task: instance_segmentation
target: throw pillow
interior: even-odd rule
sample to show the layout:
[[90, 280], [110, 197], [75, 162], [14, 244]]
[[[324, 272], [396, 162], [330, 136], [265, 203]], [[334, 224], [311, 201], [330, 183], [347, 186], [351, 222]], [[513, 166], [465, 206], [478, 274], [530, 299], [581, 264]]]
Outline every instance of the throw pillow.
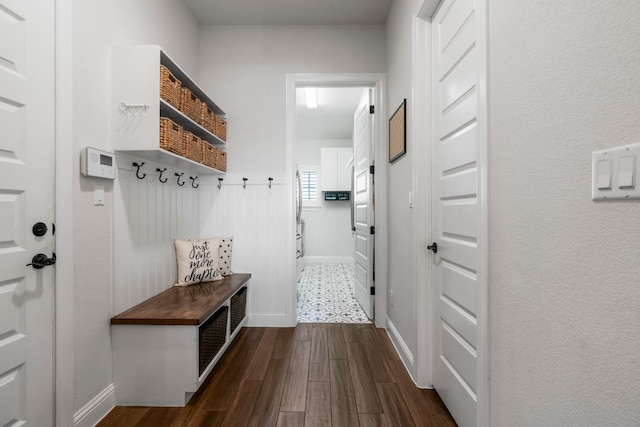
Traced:
[[202, 241], [207, 240], [211, 241], [217, 239], [220, 241], [219, 247], [218, 262], [220, 271], [223, 276], [227, 276], [233, 274], [231, 267], [232, 263], [233, 239], [233, 236], [226, 237], [217, 237], [213, 238], [196, 240], [191, 241]]
[[175, 245], [177, 262], [178, 278], [177, 286], [183, 286], [198, 283], [220, 280], [223, 278], [219, 270], [218, 255], [220, 243], [219, 239], [211, 239], [213, 240], [193, 241], [174, 240]]

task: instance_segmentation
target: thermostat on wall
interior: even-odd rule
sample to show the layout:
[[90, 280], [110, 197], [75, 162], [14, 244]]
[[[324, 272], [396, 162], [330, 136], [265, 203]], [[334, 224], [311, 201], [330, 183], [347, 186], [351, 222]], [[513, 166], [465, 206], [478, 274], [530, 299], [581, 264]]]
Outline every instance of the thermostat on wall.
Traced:
[[108, 179], [116, 179], [116, 163], [114, 154], [89, 147], [85, 147], [81, 154], [81, 171], [82, 175], [87, 176]]

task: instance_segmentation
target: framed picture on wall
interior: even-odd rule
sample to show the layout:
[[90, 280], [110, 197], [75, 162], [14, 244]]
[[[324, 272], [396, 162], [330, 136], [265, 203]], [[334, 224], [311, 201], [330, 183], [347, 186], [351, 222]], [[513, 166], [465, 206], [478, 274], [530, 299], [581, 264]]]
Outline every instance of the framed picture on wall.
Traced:
[[393, 114], [389, 121], [389, 162], [392, 163], [401, 157], [406, 153], [406, 99], [404, 99], [401, 104]]

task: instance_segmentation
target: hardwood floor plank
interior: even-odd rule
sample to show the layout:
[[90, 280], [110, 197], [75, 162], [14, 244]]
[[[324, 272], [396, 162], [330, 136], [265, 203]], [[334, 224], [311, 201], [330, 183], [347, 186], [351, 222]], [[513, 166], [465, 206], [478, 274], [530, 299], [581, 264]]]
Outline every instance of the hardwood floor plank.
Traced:
[[248, 425], [255, 405], [262, 386], [262, 381], [252, 380], [254, 381], [245, 380], [241, 384], [233, 402], [226, 415], [222, 425], [230, 427], [243, 426]]
[[328, 324], [327, 328], [327, 332], [329, 355], [329, 360], [345, 360], [348, 358], [346, 350], [344, 335], [340, 324]]
[[391, 372], [395, 379], [404, 400], [416, 424], [421, 426], [430, 427], [436, 427], [441, 425], [440, 418], [435, 407], [431, 401], [424, 398], [426, 397], [418, 387], [414, 384], [402, 362], [398, 360], [389, 360]]
[[328, 343], [327, 332], [325, 328], [313, 328], [312, 330], [311, 349], [309, 375], [309, 381], [320, 382], [330, 381], [329, 366]]
[[362, 343], [362, 338], [360, 334], [360, 329], [357, 324], [342, 324], [343, 333], [345, 342], [349, 343], [350, 342], [357, 342]]
[[305, 413], [303, 412], [280, 412], [278, 418], [277, 427], [304, 427]]
[[360, 427], [386, 427], [387, 425], [384, 414], [374, 414], [360, 413], [359, 416], [360, 423]]
[[269, 328], [259, 327], [248, 327], [250, 328], [246, 328], [247, 332], [245, 339], [251, 341], [259, 341], [262, 337], [263, 333]]
[[295, 340], [295, 334], [296, 328], [279, 328], [275, 346], [272, 358], [276, 359], [287, 358], [290, 356], [291, 349]]
[[108, 415], [97, 424], [97, 427], [110, 427], [131, 426], [135, 426], [146, 414], [151, 409], [146, 407], [115, 407]]
[[356, 404], [359, 413], [382, 413], [382, 407], [377, 392], [374, 380], [362, 344], [353, 342], [347, 344], [347, 349], [351, 376]]
[[313, 324], [311, 323], [299, 323], [296, 328], [296, 340], [299, 341], [310, 341], [311, 339], [311, 332], [313, 328]]
[[332, 425], [335, 427], [350, 426], [359, 426], [357, 409], [353, 392], [349, 364], [348, 360], [330, 360], [331, 412]]
[[175, 427], [217, 427], [221, 426], [225, 418], [226, 412], [222, 411], [196, 411], [190, 419], [186, 420], [182, 420], [184, 424], [176, 424]]
[[308, 385], [305, 418], [305, 427], [331, 427], [331, 415], [330, 392], [330, 382], [309, 382]]
[[265, 376], [259, 396], [254, 407], [249, 425], [253, 427], [271, 426], [275, 426], [277, 422], [284, 387], [286, 378], [289, 358], [285, 359], [272, 359]]
[[311, 341], [296, 341], [293, 347], [290, 361], [280, 409], [281, 412], [305, 412], [306, 395], [309, 369], [309, 365], [311, 346]]
[[160, 408], [154, 408], [153, 410], [147, 411], [145, 415], [135, 424], [134, 423], [135, 427], [170, 427], [174, 421], [176, 414], [178, 408], [168, 407], [164, 407]]
[[202, 405], [202, 409], [213, 411], [221, 411], [227, 410], [234, 399], [238, 389], [246, 371], [246, 367], [253, 356], [259, 341], [255, 340], [242, 341], [242, 346], [238, 351], [235, 358], [231, 360], [230, 364], [225, 370], [217, 384], [212, 388], [208, 398]]
[[421, 390], [421, 392], [433, 405], [440, 419], [442, 426], [449, 427], [457, 427], [457, 425], [453, 419], [450, 413], [439, 396], [436, 391], [432, 389], [428, 390]]
[[364, 349], [374, 379], [376, 383], [387, 382], [394, 382], [395, 380], [391, 374], [387, 363], [387, 359], [379, 345], [373, 325], [371, 328], [363, 329], [360, 331], [363, 341]]
[[385, 418], [389, 426], [394, 427], [407, 427], [416, 426], [411, 414], [404, 401], [401, 393], [397, 384], [393, 383], [378, 383], [376, 385], [380, 399], [384, 409]]
[[376, 335], [379, 344], [382, 350], [386, 357], [390, 360], [401, 360], [400, 356], [396, 350], [386, 330], [382, 328], [375, 328]]
[[263, 380], [273, 353], [279, 331], [275, 328], [268, 328], [263, 334], [258, 346], [245, 375], [245, 380]]

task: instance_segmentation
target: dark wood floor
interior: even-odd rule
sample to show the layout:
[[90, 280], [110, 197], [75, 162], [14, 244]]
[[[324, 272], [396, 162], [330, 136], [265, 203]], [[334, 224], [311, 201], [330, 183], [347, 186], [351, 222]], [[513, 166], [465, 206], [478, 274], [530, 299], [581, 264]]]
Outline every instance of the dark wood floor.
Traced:
[[197, 393], [185, 408], [116, 407], [99, 423], [98, 427], [125, 426], [139, 427], [254, 426], [386, 426], [455, 426], [454, 422], [435, 391], [418, 389], [412, 382], [387, 336], [385, 331], [366, 324], [300, 324], [295, 328], [244, 328]]

